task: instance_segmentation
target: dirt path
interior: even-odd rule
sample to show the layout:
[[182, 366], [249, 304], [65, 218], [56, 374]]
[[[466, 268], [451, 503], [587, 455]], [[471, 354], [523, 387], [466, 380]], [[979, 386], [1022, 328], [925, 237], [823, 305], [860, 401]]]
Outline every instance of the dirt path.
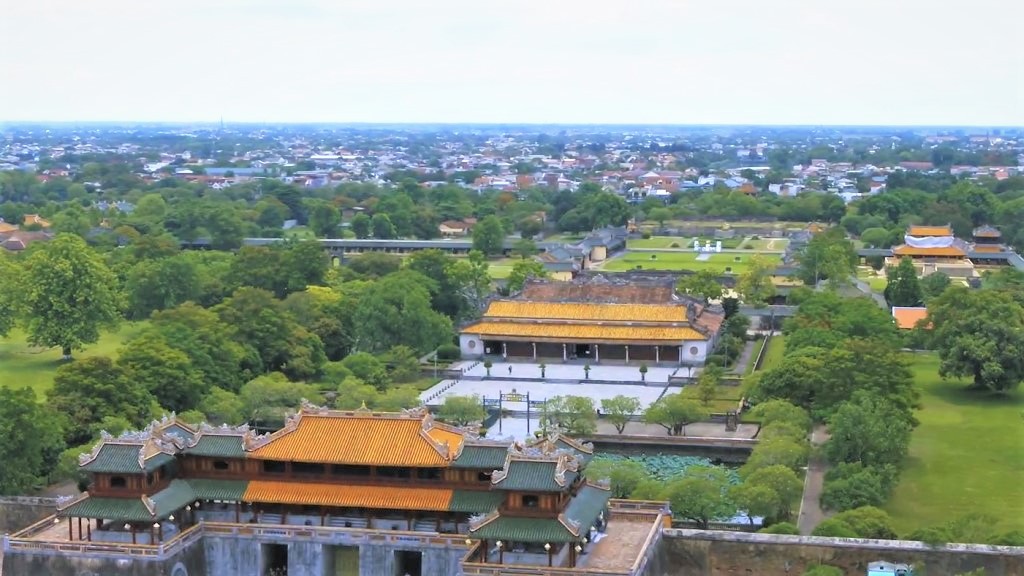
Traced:
[[[798, 527], [801, 535], [810, 535], [819, 523], [825, 519], [826, 515], [820, 505], [820, 499], [823, 489], [824, 478], [828, 468], [828, 464], [824, 457], [813, 454], [808, 463], [798, 521]], [[817, 425], [814, 429], [811, 436], [812, 452], [827, 441], [829, 437], [825, 425]]]

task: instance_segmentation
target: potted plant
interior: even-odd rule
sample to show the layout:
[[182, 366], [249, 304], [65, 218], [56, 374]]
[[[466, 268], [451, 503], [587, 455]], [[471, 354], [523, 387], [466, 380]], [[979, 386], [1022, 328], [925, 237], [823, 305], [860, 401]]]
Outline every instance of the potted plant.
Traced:
[[585, 364], [583, 368], [585, 373], [585, 379], [589, 379], [589, 375], [591, 368], [590, 364]]
[[493, 365], [491, 361], [489, 360], [485, 360], [484, 365], [484, 366], [486, 370], [486, 375], [489, 379], [491, 375], [491, 369]]
[[541, 378], [544, 379], [546, 374], [546, 364], [542, 363], [539, 366], [539, 367], [541, 374]]
[[648, 372], [648, 368], [646, 364], [641, 364], [639, 368], [640, 376], [641, 374], [641, 380], [645, 382], [646, 373]]

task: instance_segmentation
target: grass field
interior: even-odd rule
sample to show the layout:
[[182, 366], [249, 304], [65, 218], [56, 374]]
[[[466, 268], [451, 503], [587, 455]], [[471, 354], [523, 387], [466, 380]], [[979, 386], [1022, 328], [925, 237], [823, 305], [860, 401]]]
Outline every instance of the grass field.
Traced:
[[[60, 350], [56, 348], [41, 350], [31, 347], [26, 343], [24, 333], [19, 330], [14, 330], [5, 338], [0, 338], [0, 385], [19, 388], [27, 385], [35, 391], [38, 399], [42, 399], [52, 384], [55, 371], [62, 363]], [[94, 356], [116, 356], [117, 351], [127, 339], [145, 329], [146, 322], [122, 323], [117, 331], [104, 333], [96, 344], [87, 345], [84, 350], [75, 352], [74, 356], [79, 359]]]
[[492, 279], [506, 279], [511, 273], [514, 263], [520, 259], [516, 258], [503, 258], [496, 260], [490, 261], [488, 270]]
[[761, 370], [766, 370], [778, 365], [781, 361], [784, 355], [785, 349], [785, 337], [780, 335], [772, 337], [768, 343], [764, 358], [762, 362]]
[[936, 355], [914, 355], [911, 367], [922, 393], [922, 409], [917, 413], [921, 424], [913, 432], [907, 462], [899, 483], [886, 507], [898, 532], [905, 533], [918, 528], [941, 524], [970, 513], [986, 514], [998, 520], [994, 531], [1024, 530], [1024, 426], [1024, 392], [1001, 397], [967, 390], [964, 381], [943, 381], [938, 375], [939, 362]]
[[774, 251], [783, 252], [786, 248], [788, 246], [789, 240], [784, 238], [761, 238], [756, 240], [749, 239], [744, 242], [744, 246], [751, 246], [753, 251]]
[[[709, 260], [703, 261], [696, 260], [698, 254], [691, 252], [627, 252], [606, 262], [603, 266], [603, 270], [612, 272], [638, 269], [675, 271], [688, 270], [694, 271], [707, 270], [713, 270], [722, 273], [730, 272], [734, 274], [740, 274], [746, 270], [748, 262], [755, 254], [728, 253], [712, 254]], [[781, 259], [769, 255], [764, 257], [773, 263], [777, 264], [781, 263]]]
[[688, 249], [692, 250], [693, 238], [672, 236], [653, 236], [647, 239], [640, 238], [627, 240], [627, 249], [677, 249], [684, 250]]
[[758, 337], [754, 344], [753, 353], [750, 360], [745, 368], [744, 375], [750, 375], [754, 370], [755, 363], [757, 358], [765, 344], [765, 338], [761, 337]]

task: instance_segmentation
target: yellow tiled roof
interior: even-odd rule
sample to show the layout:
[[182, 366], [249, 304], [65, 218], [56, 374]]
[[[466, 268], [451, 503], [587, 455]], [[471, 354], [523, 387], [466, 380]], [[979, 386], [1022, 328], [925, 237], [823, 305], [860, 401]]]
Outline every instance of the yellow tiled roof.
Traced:
[[447, 511], [453, 495], [452, 489], [411, 488], [388, 486], [346, 485], [272, 481], [250, 481], [242, 500], [249, 502], [378, 509], [433, 511]]
[[922, 237], [931, 236], [952, 236], [953, 232], [949, 226], [924, 226], [918, 225], [909, 227], [908, 234], [912, 236]]
[[352, 413], [301, 414], [294, 429], [285, 428], [275, 433], [267, 444], [250, 450], [249, 457], [260, 459], [338, 464], [419, 467], [446, 467], [460, 448], [464, 436], [455, 429], [441, 424], [426, 422], [424, 418], [399, 414]]
[[605, 326], [589, 324], [551, 324], [504, 322], [492, 322], [486, 321], [474, 324], [462, 330], [464, 333], [478, 334], [485, 337], [515, 337], [546, 338], [572, 340], [621, 341], [652, 341], [679, 342], [685, 340], [706, 340], [705, 336], [691, 327], [651, 326]]
[[954, 246], [925, 248], [916, 247], [904, 245], [893, 248], [894, 255], [923, 256], [965, 256], [965, 252], [961, 249]]
[[584, 320], [593, 321], [679, 322], [687, 321], [686, 307], [681, 305], [647, 304], [564, 303], [513, 301], [504, 300], [492, 302], [483, 316], [493, 318]]

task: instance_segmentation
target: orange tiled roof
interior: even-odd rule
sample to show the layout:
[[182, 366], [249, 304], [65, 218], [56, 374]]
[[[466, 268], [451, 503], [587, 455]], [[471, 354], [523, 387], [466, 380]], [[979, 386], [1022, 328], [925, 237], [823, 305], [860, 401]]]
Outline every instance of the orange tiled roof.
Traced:
[[893, 254], [901, 256], [905, 255], [910, 256], [965, 256], [965, 252], [961, 249], [954, 246], [946, 247], [920, 248], [906, 245], [902, 245], [893, 249]]
[[671, 322], [683, 322], [687, 320], [685, 306], [662, 304], [623, 304], [531, 302], [508, 300], [500, 300], [490, 304], [484, 316], [493, 318], [541, 319], [604, 321]]
[[249, 502], [378, 509], [434, 511], [447, 511], [453, 495], [452, 489], [418, 488], [407, 488], [391, 486], [380, 486], [324, 484], [257, 480], [250, 481], [243, 497], [244, 501]]
[[706, 340], [705, 336], [693, 328], [687, 327], [657, 326], [607, 326], [588, 324], [559, 324], [503, 322], [479, 322], [461, 330], [466, 333], [477, 334], [486, 337], [498, 336], [507, 337], [522, 337], [527, 338], [608, 341], [620, 342], [627, 341], [650, 341], [679, 342], [685, 340]]
[[20, 229], [17, 225], [13, 225], [2, 221], [0, 221], [0, 233], [12, 232]]
[[912, 226], [909, 227], [907, 234], [911, 236], [921, 237], [934, 236], [952, 236], [953, 232], [950, 226]]
[[916, 326], [917, 322], [927, 317], [927, 309], [924, 307], [893, 307], [892, 312], [894, 318], [899, 329], [912, 329]]
[[250, 449], [249, 457], [260, 459], [338, 464], [416, 467], [447, 467], [463, 442], [463, 435], [457, 429], [434, 422], [428, 415], [408, 414], [387, 414], [364, 412], [323, 412], [301, 413], [295, 417], [295, 423], [275, 432], [266, 443]]

